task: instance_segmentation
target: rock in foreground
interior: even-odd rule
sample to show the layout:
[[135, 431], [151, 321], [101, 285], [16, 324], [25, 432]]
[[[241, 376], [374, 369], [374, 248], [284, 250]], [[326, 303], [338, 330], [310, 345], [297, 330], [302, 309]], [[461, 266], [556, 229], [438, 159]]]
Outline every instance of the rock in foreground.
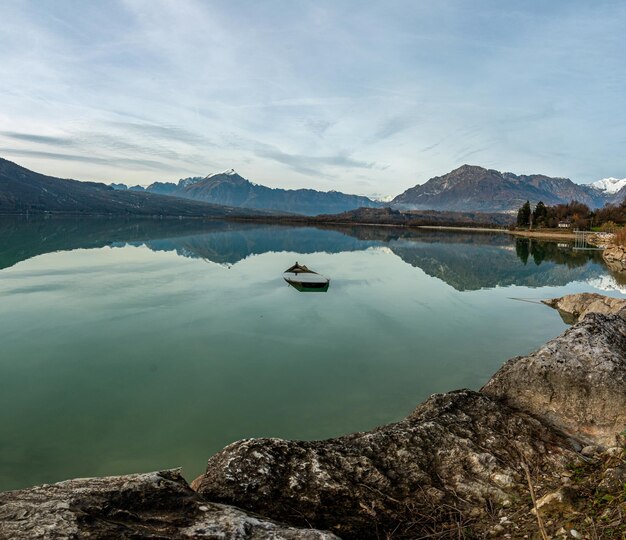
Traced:
[[72, 480], [18, 491], [0, 493], [0, 538], [16, 540], [93, 538], [91, 539], [200, 539], [259, 540], [263, 539], [282, 540], [337, 540], [333, 534], [312, 530], [303, 530], [281, 525], [229, 506], [205, 502], [191, 489], [176, 470], [163, 472], [123, 476]]
[[626, 314], [626, 299], [622, 299], [610, 297], [594, 293], [579, 293], [543, 301], [543, 303], [558, 310], [565, 321], [572, 323], [584, 318], [589, 313], [599, 313], [607, 315], [618, 314], [623, 310]]
[[589, 313], [577, 324], [530, 355], [509, 360], [482, 389], [484, 393], [501, 399], [510, 406], [529, 412], [572, 436], [583, 439], [591, 443], [611, 446], [615, 444], [616, 436], [626, 428], [626, 319], [622, 310], [621, 315], [605, 315], [598, 313]]
[[436, 530], [443, 530], [464, 513], [476, 512], [527, 494], [527, 484], [521, 465], [526, 462], [548, 476], [558, 474], [564, 463], [575, 456], [566, 440], [533, 418], [484, 395], [466, 390], [431, 397], [403, 421], [366, 432], [324, 441], [289, 441], [277, 439], [253, 439], [233, 443], [209, 460], [206, 473], [194, 482], [197, 491], [208, 499], [240, 506], [297, 526], [309, 525], [331, 530], [343, 538], [377, 538], [393, 532], [395, 538], [415, 538]]

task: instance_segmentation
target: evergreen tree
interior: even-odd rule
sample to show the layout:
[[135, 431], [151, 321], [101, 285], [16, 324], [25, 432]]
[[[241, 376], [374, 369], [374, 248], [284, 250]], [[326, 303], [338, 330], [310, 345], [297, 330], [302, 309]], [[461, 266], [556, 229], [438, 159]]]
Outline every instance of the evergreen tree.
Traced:
[[525, 238], [517, 238], [516, 241], [516, 253], [519, 259], [526, 265], [529, 257], [529, 240]]
[[537, 266], [538, 266], [542, 263], [546, 256], [546, 244], [534, 241], [530, 250], [534, 261]]
[[539, 201], [536, 206], [532, 214], [533, 218], [533, 223], [535, 227], [544, 226], [547, 218], [548, 213], [547, 209], [545, 205], [542, 201]]
[[522, 227], [529, 226], [530, 222], [531, 212], [531, 208], [528, 199], [520, 209], [519, 208], [517, 219], [517, 226]]

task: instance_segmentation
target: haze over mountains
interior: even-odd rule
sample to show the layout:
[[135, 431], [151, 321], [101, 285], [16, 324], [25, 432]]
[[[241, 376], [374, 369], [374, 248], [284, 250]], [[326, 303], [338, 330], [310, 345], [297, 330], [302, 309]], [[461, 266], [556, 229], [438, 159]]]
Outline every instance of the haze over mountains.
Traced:
[[372, 200], [366, 197], [341, 193], [336, 191], [324, 192], [308, 189], [275, 189], [253, 183], [231, 170], [202, 177], [185, 178], [176, 182], [156, 182], [145, 188], [138, 186], [130, 188], [123, 184], [106, 184], [60, 179], [39, 174], [0, 158], [0, 213], [40, 213], [44, 212], [127, 215], [161, 215], [191, 217], [217, 217], [280, 214], [324, 215], [352, 213], [360, 209], [379, 209], [390, 207], [400, 210], [433, 210], [449, 212], [510, 212], [516, 210], [527, 200], [534, 204], [540, 201], [550, 205], [576, 200], [596, 209], [608, 203], [618, 203], [626, 198], [626, 180], [609, 178], [587, 185], [577, 184], [566, 178], [556, 178], [543, 175], [521, 175], [466, 165], [407, 190], [388, 203]]

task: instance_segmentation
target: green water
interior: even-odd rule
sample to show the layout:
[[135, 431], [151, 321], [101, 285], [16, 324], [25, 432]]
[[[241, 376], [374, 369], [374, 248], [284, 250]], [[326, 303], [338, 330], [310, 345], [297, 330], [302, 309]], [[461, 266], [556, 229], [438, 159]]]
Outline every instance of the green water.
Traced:
[[[478, 389], [507, 358], [529, 352], [566, 328], [557, 313], [541, 305], [510, 298], [546, 298], [579, 291], [598, 291], [620, 296], [620, 277], [611, 275], [596, 253], [575, 253], [567, 246], [512, 239], [502, 234], [410, 233], [385, 229], [319, 230], [215, 223], [119, 222], [107, 220], [0, 221], [0, 491], [75, 477], [130, 473], [182, 466], [188, 479], [200, 474], [209, 456], [236, 439], [261, 436], [306, 439], [331, 437], [401, 419], [430, 394], [465, 387]], [[300, 293], [283, 282], [281, 273], [297, 260], [332, 279], [327, 293]]]

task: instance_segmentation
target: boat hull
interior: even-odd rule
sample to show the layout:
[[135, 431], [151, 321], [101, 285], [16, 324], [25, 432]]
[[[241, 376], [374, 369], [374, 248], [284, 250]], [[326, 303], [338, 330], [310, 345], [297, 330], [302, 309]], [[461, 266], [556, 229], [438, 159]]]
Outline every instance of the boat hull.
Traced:
[[330, 279], [313, 272], [308, 272], [304, 273], [300, 272], [285, 272], [283, 275], [284, 280], [290, 285], [302, 292], [312, 291], [319, 292], [324, 292], [328, 290]]
[[326, 292], [329, 287], [329, 282], [325, 283], [316, 283], [314, 284], [297, 282], [293, 282], [286, 280], [288, 284], [296, 289], [301, 292]]

